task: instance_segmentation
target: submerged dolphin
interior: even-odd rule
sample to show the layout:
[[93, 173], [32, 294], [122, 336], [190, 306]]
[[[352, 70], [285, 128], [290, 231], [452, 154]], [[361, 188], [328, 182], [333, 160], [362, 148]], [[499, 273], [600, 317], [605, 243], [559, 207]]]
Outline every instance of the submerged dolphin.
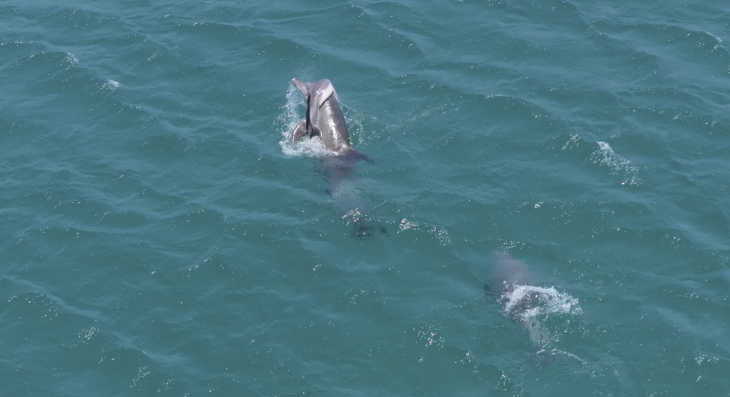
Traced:
[[[330, 185], [328, 192], [334, 201], [336, 209], [344, 218], [352, 219], [354, 223], [353, 236], [359, 238], [371, 236], [375, 228], [362, 223], [363, 214], [366, 210], [367, 205], [359, 196], [350, 178], [359, 160], [373, 162], [368, 156], [352, 148], [348, 128], [340, 107], [337, 94], [330, 80], [324, 79], [315, 82], [303, 82], [296, 78], [292, 78], [292, 83], [302, 94], [307, 105], [306, 115], [296, 126], [292, 134], [292, 140], [295, 144], [306, 135], [311, 139], [318, 137], [326, 149], [336, 154], [322, 158], [318, 166]], [[381, 234], [386, 233], [385, 229], [381, 226], [377, 228]]]

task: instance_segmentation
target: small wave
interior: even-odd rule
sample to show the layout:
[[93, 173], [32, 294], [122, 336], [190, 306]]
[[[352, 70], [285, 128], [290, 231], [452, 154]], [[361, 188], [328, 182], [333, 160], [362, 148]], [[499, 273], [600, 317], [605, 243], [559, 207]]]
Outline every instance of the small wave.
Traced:
[[446, 229], [442, 227], [425, 224], [420, 225], [417, 223], [404, 218], [400, 223], [398, 232], [399, 234], [408, 230], [425, 231], [436, 236], [441, 246], [445, 246], [450, 244], [451, 242], [450, 238]]
[[37, 43], [37, 41], [26, 41], [17, 40], [13, 41], [1, 42], [0, 45], [1, 46], [12, 44], [19, 45], [26, 44], [30, 44]]
[[721, 38], [709, 32], [705, 31], [704, 33], [712, 37], [716, 40], [716, 43], [712, 50], [713, 51], [717, 50], [719, 48], [723, 48], [724, 50], [724, 46], [722, 44], [723, 42]]
[[595, 163], [606, 165], [611, 168], [613, 174], [624, 173], [624, 179], [622, 185], [628, 184], [631, 185], [638, 185], [640, 182], [638, 175], [639, 168], [630, 161], [622, 157], [615, 153], [608, 143], [602, 141], [598, 141], [599, 149], [591, 155], [591, 160]]
[[69, 66], [74, 66], [78, 65], [79, 60], [78, 59], [75, 55], [69, 52], [70, 53], [66, 53], [66, 56], [65, 61], [69, 63], [71, 65]]
[[294, 129], [302, 119], [299, 115], [306, 111], [306, 107], [301, 94], [294, 86], [290, 84], [286, 96], [286, 103], [280, 108], [281, 112], [276, 121], [277, 128], [279, 128], [282, 138], [279, 142], [284, 154], [290, 156], [301, 156], [318, 157], [333, 156], [337, 154], [326, 149], [318, 137], [311, 139], [302, 139], [296, 144], [292, 142], [292, 134]]
[[410, 129], [410, 125], [422, 119], [430, 116], [436, 112], [443, 112], [446, 107], [446, 104], [442, 104], [437, 106], [427, 107], [423, 109], [419, 109], [414, 111], [407, 111], [393, 123], [386, 127], [393, 133], [400, 133], [405, 134]]
[[371, 214], [363, 209], [357, 208], [353, 208], [346, 211], [340, 218], [344, 221], [346, 225], [357, 224], [363, 222], [375, 221], [378, 222], [379, 220]]
[[579, 143], [581, 139], [580, 135], [578, 133], [571, 135], [570, 139], [565, 143], [561, 150], [571, 150], [579, 146]]

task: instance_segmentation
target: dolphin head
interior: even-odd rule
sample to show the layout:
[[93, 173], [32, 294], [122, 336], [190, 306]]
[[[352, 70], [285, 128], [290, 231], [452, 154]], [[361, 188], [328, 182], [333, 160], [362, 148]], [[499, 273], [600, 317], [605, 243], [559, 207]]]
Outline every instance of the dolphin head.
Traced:
[[533, 276], [530, 272], [525, 263], [514, 258], [505, 252], [499, 251], [495, 251], [492, 255], [494, 265], [492, 269], [489, 286], [498, 296], [509, 292], [519, 285], [534, 285], [535, 281]]

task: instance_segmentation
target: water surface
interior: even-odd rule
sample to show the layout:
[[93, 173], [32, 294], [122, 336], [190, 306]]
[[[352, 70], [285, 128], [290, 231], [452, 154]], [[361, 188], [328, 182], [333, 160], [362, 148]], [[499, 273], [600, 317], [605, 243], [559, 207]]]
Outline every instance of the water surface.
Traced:
[[[327, 395], [338, 396], [407, 395], [531, 396], [540, 395], [725, 395], [730, 387], [730, 309], [730, 208], [727, 200], [730, 177], [730, 51], [730, 10], [724, 3], [556, 1], [332, 2], [24, 2], [11, 0], [0, 3], [0, 165], [0, 366], [1, 395]], [[336, 87], [355, 147], [372, 158], [375, 164], [360, 163], [347, 188], [388, 233], [353, 237], [352, 219], [343, 218], [317, 165], [320, 149], [313, 143], [290, 144], [286, 139], [304, 112], [304, 103], [288, 81], [295, 76], [308, 82], [327, 77]], [[528, 267], [538, 288], [576, 304], [571, 312], [548, 311], [535, 318], [540, 334], [504, 313], [497, 297], [484, 292], [494, 251], [505, 252]]]

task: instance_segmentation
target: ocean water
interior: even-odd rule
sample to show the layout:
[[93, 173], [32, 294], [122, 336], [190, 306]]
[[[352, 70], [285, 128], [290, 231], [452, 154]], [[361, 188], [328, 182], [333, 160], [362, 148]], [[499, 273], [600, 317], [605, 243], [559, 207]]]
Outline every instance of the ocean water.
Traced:
[[[730, 48], [730, 7], [727, 2], [506, 0], [389, 1], [125, 1], [65, 2], [4, 0], [0, 10], [0, 396], [297, 396], [730, 396]], [[322, 148], [315, 140], [291, 144], [291, 130], [306, 109], [289, 79], [331, 79], [338, 93], [355, 148], [373, 158], [345, 181], [349, 202], [332, 195], [321, 168]], [[496, 257], [522, 264], [533, 280], [501, 296], [486, 288]]]

